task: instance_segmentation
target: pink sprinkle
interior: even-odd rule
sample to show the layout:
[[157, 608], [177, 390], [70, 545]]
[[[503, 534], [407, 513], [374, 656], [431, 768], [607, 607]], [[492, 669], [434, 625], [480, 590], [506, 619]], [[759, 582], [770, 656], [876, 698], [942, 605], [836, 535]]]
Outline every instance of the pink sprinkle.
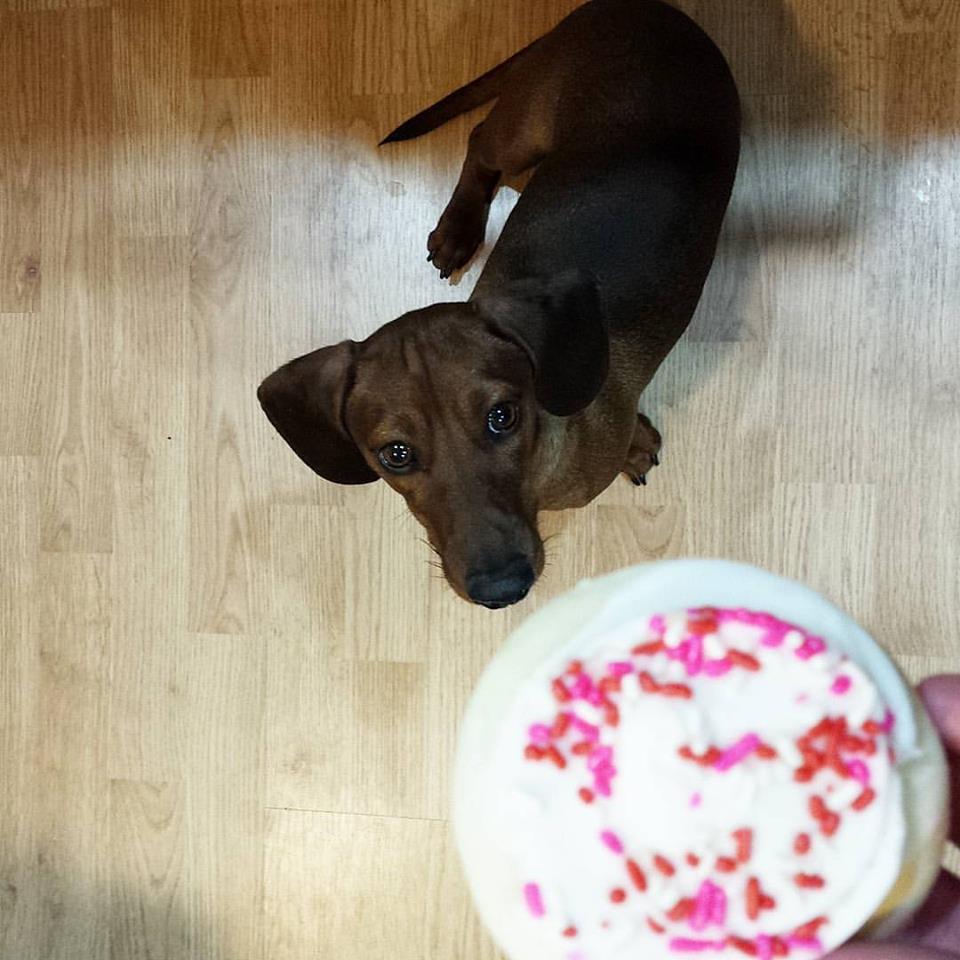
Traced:
[[846, 765], [849, 772], [853, 778], [863, 785], [869, 785], [871, 778], [869, 769], [865, 762], [858, 759], [846, 760]]
[[597, 707], [601, 706], [604, 701], [603, 693], [594, 685], [588, 692], [584, 698], [588, 704]]
[[573, 697], [579, 699], [585, 699], [593, 687], [593, 684], [589, 676], [585, 673], [580, 673], [570, 688], [570, 691]]
[[696, 896], [694, 911], [689, 920], [689, 924], [693, 930], [700, 932], [714, 922], [714, 906], [718, 893], [722, 893], [719, 886], [706, 879], [701, 885]]
[[703, 665], [703, 641], [701, 636], [694, 636], [690, 638], [685, 663], [687, 676], [694, 676], [700, 673]]
[[649, 625], [650, 631], [657, 634], [664, 634], [666, 627], [665, 621], [663, 616], [658, 614], [650, 618]]
[[694, 792], [690, 797], [689, 801], [689, 805], [694, 808], [699, 807], [702, 803], [702, 795], [698, 792]]
[[573, 714], [571, 720], [573, 727], [586, 737], [589, 741], [594, 742], [599, 739], [599, 727], [594, 725]]
[[703, 671], [707, 676], [714, 677], [719, 677], [724, 675], [730, 671], [733, 667], [733, 663], [727, 658], [717, 660], [709, 660], [704, 663], [703, 667]]
[[713, 923], [719, 926], [725, 926], [727, 918], [727, 910], [728, 902], [726, 893], [721, 887], [716, 886], [713, 895], [711, 909], [711, 919]]
[[529, 883], [524, 886], [524, 895], [527, 907], [530, 912], [533, 916], [538, 918], [545, 915], [545, 910], [540, 889], [536, 883]]
[[702, 952], [710, 950], [720, 951], [725, 949], [726, 945], [725, 941], [720, 941], [700, 940], [684, 938], [672, 938], [669, 943], [670, 950], [677, 952]]
[[610, 830], [603, 830], [600, 835], [601, 840], [614, 854], [622, 854], [624, 850], [623, 844], [618, 836]]
[[831, 691], [835, 694], [842, 695], [847, 693], [851, 689], [852, 681], [850, 677], [846, 675], [839, 675], [835, 680], [831, 687]]
[[551, 738], [551, 733], [550, 728], [543, 724], [534, 724], [529, 727], [528, 734], [532, 742], [537, 745], [542, 746], [549, 745]]
[[888, 708], [885, 712], [884, 720], [881, 726], [882, 731], [889, 734], [892, 730], [895, 722], [895, 714]]
[[796, 652], [796, 656], [802, 660], [808, 660], [817, 655], [823, 653], [826, 649], [826, 643], [819, 637], [809, 636]]
[[607, 665], [607, 672], [612, 676], [616, 678], [621, 678], [633, 672], [633, 666], [628, 662], [612, 662]]
[[714, 768], [720, 771], [725, 772], [748, 757], [761, 743], [760, 738], [754, 733], [750, 733], [741, 738], [738, 742], [726, 750], [714, 764]]
[[783, 643], [788, 629], [782, 626], [775, 628], [773, 627], [769, 628], [767, 633], [762, 637], [761, 642], [765, 647], [780, 647]]
[[672, 659], [686, 663], [689, 655], [690, 644], [690, 640], [684, 640], [675, 647], [666, 649], [667, 656]]
[[608, 798], [612, 793], [610, 781], [609, 779], [596, 776], [594, 782], [594, 788], [597, 794]]
[[812, 938], [806, 939], [793, 936], [786, 938], [786, 942], [790, 947], [813, 951], [820, 953], [824, 952], [824, 946], [822, 942], [819, 938]]
[[595, 748], [589, 755], [587, 761], [587, 767], [592, 772], [597, 772], [603, 767], [608, 767], [613, 754], [612, 748], [608, 746]]
[[757, 956], [759, 960], [770, 960], [773, 956], [773, 942], [772, 937], [765, 935], [761, 935], [756, 938]]

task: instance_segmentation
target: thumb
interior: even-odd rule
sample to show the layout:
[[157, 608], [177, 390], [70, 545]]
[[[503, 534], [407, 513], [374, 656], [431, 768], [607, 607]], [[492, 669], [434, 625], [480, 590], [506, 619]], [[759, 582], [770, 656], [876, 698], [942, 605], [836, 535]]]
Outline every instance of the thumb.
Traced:
[[956, 960], [956, 956], [936, 949], [904, 944], [888, 943], [858, 943], [843, 947], [829, 955], [825, 960]]

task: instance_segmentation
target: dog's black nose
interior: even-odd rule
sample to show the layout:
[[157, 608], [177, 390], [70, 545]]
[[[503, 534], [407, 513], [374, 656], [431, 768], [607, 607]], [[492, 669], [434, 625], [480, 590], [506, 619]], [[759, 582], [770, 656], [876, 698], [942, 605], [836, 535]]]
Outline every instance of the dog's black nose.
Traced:
[[518, 602], [526, 596], [535, 580], [535, 574], [531, 564], [525, 557], [517, 555], [511, 558], [504, 564], [493, 569], [475, 570], [468, 573], [465, 583], [468, 595], [472, 601], [492, 609], [502, 608]]

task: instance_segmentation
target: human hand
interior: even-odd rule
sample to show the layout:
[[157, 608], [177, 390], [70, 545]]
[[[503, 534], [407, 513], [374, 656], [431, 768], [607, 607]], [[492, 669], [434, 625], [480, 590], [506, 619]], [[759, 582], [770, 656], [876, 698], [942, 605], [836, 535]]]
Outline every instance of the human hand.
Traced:
[[[960, 879], [944, 869], [939, 877], [928, 899], [908, 928], [891, 940], [880, 943], [857, 943], [846, 946], [831, 954], [829, 960], [960, 960]], [[950, 766], [951, 792], [951, 818], [950, 839], [960, 843], [960, 674], [931, 677], [920, 685], [919, 692], [944, 742]]]

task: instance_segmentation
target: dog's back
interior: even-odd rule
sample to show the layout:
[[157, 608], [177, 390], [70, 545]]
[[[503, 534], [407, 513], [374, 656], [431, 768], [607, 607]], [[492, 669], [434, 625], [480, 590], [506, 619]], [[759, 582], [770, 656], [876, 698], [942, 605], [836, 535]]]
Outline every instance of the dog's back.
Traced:
[[708, 272], [735, 174], [739, 151], [739, 103], [735, 85], [724, 57], [708, 37], [683, 13], [659, 1], [593, 0], [577, 10], [513, 65], [496, 109], [514, 109], [509, 98], [530, 95], [531, 86], [546, 90], [556, 103], [552, 145], [513, 211], [475, 289], [476, 296], [514, 279], [576, 267], [598, 277], [608, 329], [615, 338], [642, 328], [651, 364], [657, 365], [689, 322]]

